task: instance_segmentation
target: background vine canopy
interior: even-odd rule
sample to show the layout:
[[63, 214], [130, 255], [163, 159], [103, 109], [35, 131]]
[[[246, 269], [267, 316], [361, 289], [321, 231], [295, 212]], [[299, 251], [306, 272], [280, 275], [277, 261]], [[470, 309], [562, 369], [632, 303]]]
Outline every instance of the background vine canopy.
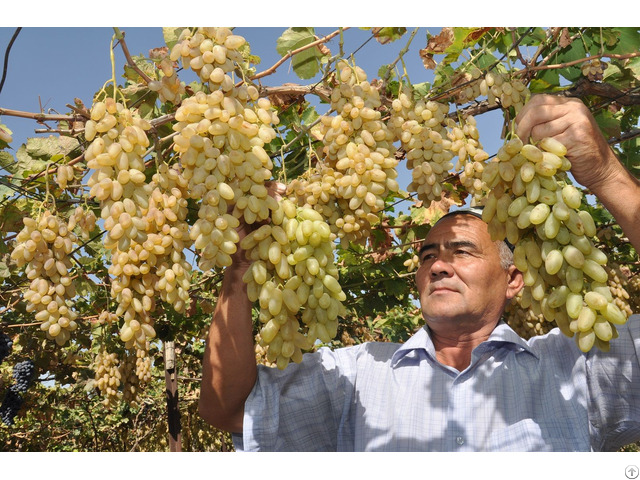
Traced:
[[[223, 271], [234, 248], [233, 227], [241, 217], [250, 223], [270, 219], [273, 231], [254, 241], [256, 267], [247, 280], [255, 296], [256, 361], [276, 365], [298, 360], [301, 352], [323, 345], [337, 347], [371, 340], [404, 342], [422, 323], [413, 281], [416, 248], [432, 224], [448, 209], [465, 204], [487, 202], [498, 187], [481, 174], [511, 140], [512, 120], [528, 95], [542, 92], [579, 97], [588, 105], [622, 162], [638, 175], [639, 32], [637, 28], [409, 28], [279, 29], [269, 45], [251, 40], [257, 29], [239, 27], [230, 32], [163, 29], [164, 42], [145, 52], [128, 52], [126, 28], [112, 31], [113, 75], [94, 87], [95, 96], [88, 100], [68, 98], [65, 111], [24, 112], [12, 108], [6, 91], [0, 92], [2, 237], [0, 267], [2, 280], [0, 330], [12, 343], [0, 369], [0, 392], [6, 399], [17, 379], [12, 376], [16, 365], [31, 359], [35, 372], [15, 398], [20, 408], [0, 432], [6, 451], [167, 451], [177, 438], [167, 425], [165, 396], [166, 344], [174, 345], [181, 450], [232, 450], [229, 437], [205, 425], [197, 416], [198, 383], [205, 338]], [[593, 218], [593, 230], [581, 231], [589, 249], [607, 256], [605, 278], [586, 277], [585, 285], [625, 316], [638, 310], [637, 255], [607, 212], [588, 193], [569, 207]], [[536, 299], [521, 299], [508, 310], [508, 322], [525, 337], [544, 333], [557, 324], [558, 313], [549, 318]], [[285, 181], [293, 210], [284, 215], [266, 195], [265, 180]], [[36, 135], [19, 145], [11, 138], [13, 120], [21, 117], [35, 123]], [[303, 281], [288, 290], [283, 286], [293, 277], [316, 276], [320, 270], [340, 283], [311, 281], [305, 293], [299, 293]], [[331, 228], [306, 229], [297, 238], [290, 219], [316, 221]], [[569, 282], [547, 275], [542, 287], [546, 296]], [[352, 160], [363, 149], [377, 167], [358, 169]], [[258, 59], [268, 46], [282, 58], [266, 65]], [[231, 157], [240, 151], [255, 164], [249, 172]], [[535, 229], [521, 228], [518, 241], [534, 244]], [[261, 288], [267, 283], [271, 297], [282, 295], [281, 303], [261, 300]], [[296, 256], [300, 270], [285, 271], [283, 259]], [[207, 250], [213, 231], [220, 232], [217, 252]], [[364, 187], [358, 194], [343, 178], [348, 175]], [[574, 184], [560, 169], [557, 185]], [[390, 58], [383, 64], [370, 52], [383, 52]], [[280, 242], [275, 227], [292, 230]], [[43, 239], [41, 251], [26, 242]], [[511, 174], [500, 170], [498, 177], [508, 183]], [[566, 321], [565, 334], [576, 333]]]

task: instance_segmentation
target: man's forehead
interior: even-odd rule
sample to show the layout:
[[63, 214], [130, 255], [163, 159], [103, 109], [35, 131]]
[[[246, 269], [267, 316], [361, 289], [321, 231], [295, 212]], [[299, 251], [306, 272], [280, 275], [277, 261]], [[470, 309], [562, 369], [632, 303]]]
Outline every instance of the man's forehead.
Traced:
[[462, 242], [482, 243], [484, 234], [490, 240], [486, 224], [480, 219], [470, 215], [457, 215], [440, 219], [430, 230], [427, 234], [422, 243], [421, 250], [427, 245], [436, 246], [449, 246], [454, 243], [458, 244]]

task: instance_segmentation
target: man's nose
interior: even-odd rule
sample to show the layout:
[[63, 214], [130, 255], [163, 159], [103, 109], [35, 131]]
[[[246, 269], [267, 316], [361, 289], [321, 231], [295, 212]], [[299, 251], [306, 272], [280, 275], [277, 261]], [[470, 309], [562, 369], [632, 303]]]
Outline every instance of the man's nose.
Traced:
[[432, 263], [430, 269], [430, 275], [432, 278], [436, 278], [440, 276], [446, 276], [452, 274], [452, 267], [450, 261], [440, 254]]

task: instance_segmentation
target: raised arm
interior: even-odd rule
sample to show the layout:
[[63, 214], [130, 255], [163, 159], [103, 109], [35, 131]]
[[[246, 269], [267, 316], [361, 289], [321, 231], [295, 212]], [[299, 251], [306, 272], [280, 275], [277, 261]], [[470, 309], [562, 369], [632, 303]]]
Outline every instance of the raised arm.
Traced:
[[249, 265], [239, 254], [244, 252], [236, 252], [233, 265], [226, 269], [221, 288], [209, 331], [204, 354], [199, 409], [201, 417], [216, 428], [233, 432], [241, 432], [245, 401], [254, 385], [257, 375], [252, 325], [251, 306], [242, 277]]
[[640, 252], [640, 182], [620, 162], [602, 134], [595, 120], [583, 102], [578, 99], [561, 97], [550, 95], [535, 95], [525, 106], [516, 118], [516, 132], [523, 141], [531, 139], [537, 141], [545, 137], [552, 137], [563, 143], [567, 149], [567, 157], [572, 163], [571, 171], [577, 182], [586, 187], [596, 196], [614, 217], [636, 250]]
[[[199, 410], [201, 417], [216, 428], [236, 433], [242, 432], [244, 404], [255, 383], [257, 374], [251, 311], [252, 304], [247, 296], [246, 285], [241, 279], [251, 264], [239, 248], [233, 257], [233, 264], [225, 270], [222, 286], [209, 331], [204, 355]], [[276, 198], [284, 192], [284, 185], [275, 184], [269, 188]], [[237, 230], [241, 240], [251, 228], [243, 223]]]

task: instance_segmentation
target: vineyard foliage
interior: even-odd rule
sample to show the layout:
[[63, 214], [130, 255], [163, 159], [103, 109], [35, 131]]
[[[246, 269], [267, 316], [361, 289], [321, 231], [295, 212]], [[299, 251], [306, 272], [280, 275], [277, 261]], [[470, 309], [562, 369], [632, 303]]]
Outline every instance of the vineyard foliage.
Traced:
[[[278, 368], [321, 345], [337, 347], [373, 340], [403, 342], [422, 324], [413, 277], [418, 246], [435, 220], [452, 207], [486, 203], [492, 188], [481, 175], [498, 151], [484, 147], [510, 141], [515, 115], [531, 95], [547, 93], [580, 98], [589, 108], [623, 164], [637, 177], [640, 171], [640, 30], [633, 28], [468, 28], [418, 29], [398, 28], [340, 29], [322, 38], [311, 28], [289, 28], [271, 45], [248, 45], [241, 29], [163, 28], [166, 44], [132, 58], [126, 48], [126, 31], [115, 30], [111, 48], [126, 51], [127, 64], [113, 66], [118, 75], [97, 88], [92, 104], [70, 103], [69, 111], [48, 122], [51, 131], [16, 146], [11, 137], [12, 109], [0, 107], [0, 232], [0, 333], [11, 339], [10, 352], [0, 366], [0, 400], [11, 390], [13, 365], [32, 359], [35, 371], [33, 383], [21, 393], [21, 406], [12, 421], [0, 423], [0, 446], [11, 451], [165, 451], [168, 445], [163, 345], [175, 342], [182, 450], [216, 451], [233, 449], [228, 436], [209, 427], [196, 415], [204, 343], [222, 277], [236, 249], [239, 218], [253, 225], [271, 224], [271, 230], [257, 232], [250, 246], [259, 262], [247, 280], [255, 305], [256, 360]], [[638, 256], [608, 213], [581, 185], [573, 185], [584, 193], [579, 208], [589, 213], [596, 225], [590, 242], [608, 256], [606, 286], [614, 307], [627, 315], [639, 309]], [[358, 31], [381, 48], [396, 48], [396, 61], [366, 72], [341, 41]], [[507, 320], [524, 337], [542, 334], [557, 325], [537, 309], [519, 301], [508, 307]], [[287, 184], [287, 202], [275, 202], [266, 194], [271, 181]], [[276, 48], [283, 61], [262, 66], [259, 56], [262, 48]], [[413, 82], [405, 66], [422, 65], [431, 82]], [[290, 68], [292, 81], [271, 85], [272, 74]], [[35, 122], [45, 118], [30, 112]]]

